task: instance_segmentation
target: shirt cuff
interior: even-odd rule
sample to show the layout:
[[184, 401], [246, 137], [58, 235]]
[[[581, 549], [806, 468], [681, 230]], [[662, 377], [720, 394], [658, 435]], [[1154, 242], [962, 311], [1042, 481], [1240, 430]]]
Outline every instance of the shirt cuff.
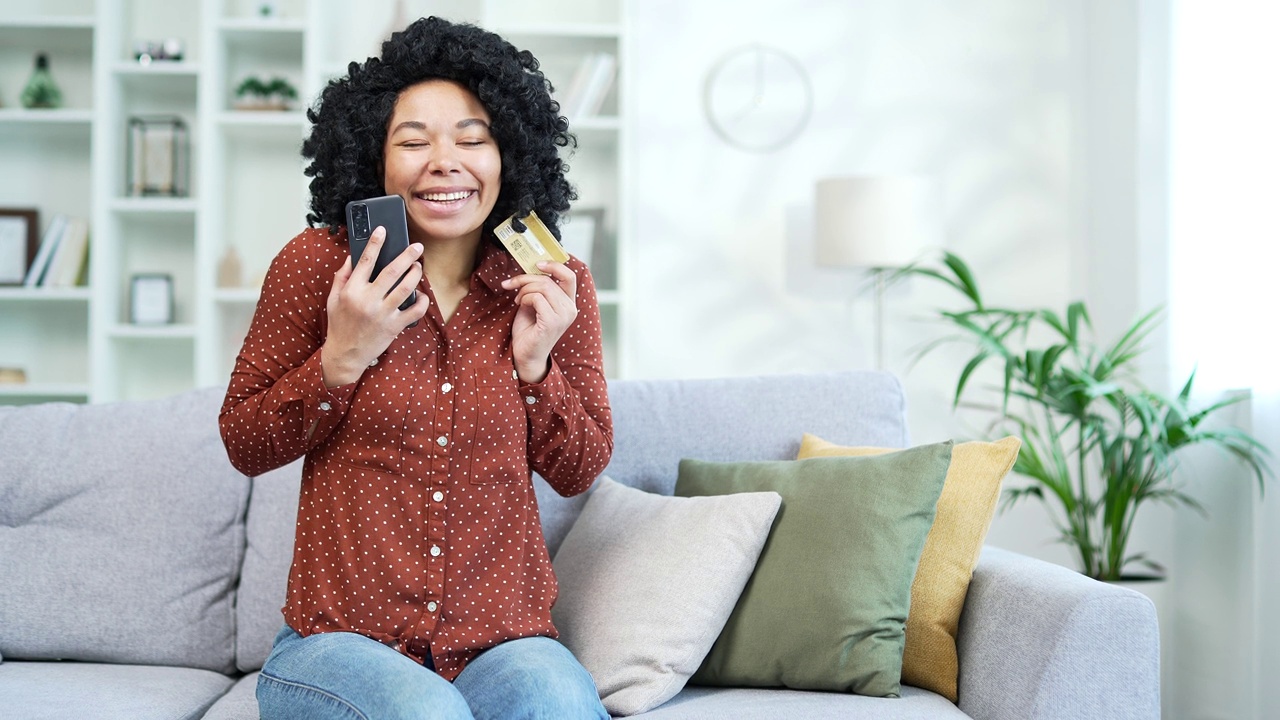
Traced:
[[539, 383], [526, 383], [518, 380], [519, 391], [525, 405], [527, 414], [536, 426], [540, 419], [546, 419], [559, 414], [567, 404], [569, 386], [567, 380], [553, 358], [546, 376]]
[[307, 361], [294, 372], [290, 378], [290, 383], [303, 406], [304, 427], [310, 427], [318, 422], [317, 431], [323, 437], [323, 430], [333, 427], [345, 415], [358, 382], [354, 382], [330, 388], [326, 387], [323, 381], [323, 370], [321, 362], [321, 353], [318, 349]]

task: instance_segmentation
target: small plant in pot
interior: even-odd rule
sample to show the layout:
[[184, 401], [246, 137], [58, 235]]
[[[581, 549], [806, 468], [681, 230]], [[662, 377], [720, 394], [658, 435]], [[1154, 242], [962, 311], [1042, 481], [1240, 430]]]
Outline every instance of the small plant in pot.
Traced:
[[1180, 451], [1193, 446], [1211, 446], [1227, 452], [1249, 468], [1261, 494], [1269, 477], [1274, 477], [1269, 449], [1240, 428], [1215, 426], [1209, 419], [1245, 397], [1235, 396], [1201, 407], [1192, 407], [1193, 371], [1175, 397], [1149, 390], [1137, 380], [1135, 365], [1144, 351], [1143, 342], [1157, 326], [1161, 315], [1154, 310], [1138, 319], [1112, 344], [1102, 344], [1094, 337], [1089, 314], [1083, 302], [1071, 303], [1062, 315], [1050, 309], [1017, 309], [986, 306], [970, 268], [956, 255], [945, 252], [941, 268], [913, 265], [894, 276], [924, 276], [941, 282], [958, 292], [969, 306], [957, 311], [939, 310], [939, 319], [957, 332], [926, 345], [916, 359], [954, 341], [972, 348], [957, 381], [953, 401], [957, 408], [972, 389], [969, 384], [980, 367], [996, 364], [1004, 381], [988, 388], [997, 416], [991, 428], [992, 433], [1018, 435], [1024, 443], [1012, 472], [1031, 480], [1028, 486], [1006, 490], [1003, 508], [1032, 497], [1046, 505], [1060, 533], [1059, 541], [1071, 546], [1084, 573], [1098, 580], [1119, 581], [1134, 564], [1144, 566], [1163, 576], [1164, 568], [1150, 558], [1126, 550], [1139, 508], [1156, 501], [1205, 511], [1199, 503], [1181, 490], [1175, 476]]
[[235, 88], [236, 107], [240, 109], [255, 110], [288, 110], [297, 98], [297, 91], [287, 80], [275, 76], [267, 82], [256, 76], [248, 76]]

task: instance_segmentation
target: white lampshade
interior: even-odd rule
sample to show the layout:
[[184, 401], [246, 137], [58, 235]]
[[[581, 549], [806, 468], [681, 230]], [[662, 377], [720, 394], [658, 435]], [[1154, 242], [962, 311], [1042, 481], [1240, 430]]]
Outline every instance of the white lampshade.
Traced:
[[935, 181], [918, 176], [870, 176], [866, 177], [839, 177], [822, 179], [817, 182], [815, 215], [816, 259], [820, 265], [834, 267], [890, 268], [902, 267], [918, 259], [924, 249], [941, 244], [941, 212], [940, 193]]

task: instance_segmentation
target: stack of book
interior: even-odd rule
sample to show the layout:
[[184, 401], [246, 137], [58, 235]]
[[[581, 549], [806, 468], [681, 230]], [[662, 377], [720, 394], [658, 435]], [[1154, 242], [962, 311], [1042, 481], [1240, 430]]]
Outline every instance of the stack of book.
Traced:
[[88, 222], [84, 218], [58, 214], [52, 219], [40, 243], [35, 260], [28, 271], [24, 283], [25, 287], [72, 287], [83, 284], [87, 268], [88, 250]]
[[560, 100], [562, 113], [571, 121], [576, 119], [598, 115], [614, 81], [617, 67], [615, 55], [605, 52], [595, 52], [584, 55], [573, 77]]

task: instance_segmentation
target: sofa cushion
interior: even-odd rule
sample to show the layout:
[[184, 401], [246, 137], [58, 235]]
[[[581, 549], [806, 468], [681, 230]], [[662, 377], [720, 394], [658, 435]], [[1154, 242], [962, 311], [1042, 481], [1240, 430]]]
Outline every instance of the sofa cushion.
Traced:
[[260, 672], [254, 672], [246, 675], [238, 680], [234, 686], [211, 707], [201, 720], [260, 720], [260, 714], [256, 694], [257, 682]]
[[901, 698], [878, 698], [840, 693], [774, 689], [690, 687], [662, 706], [636, 718], [646, 720], [705, 720], [709, 719], [762, 720], [825, 718], [839, 718], [843, 720], [966, 720], [968, 716], [944, 698], [931, 692], [908, 686], [903, 686]]
[[[902, 682], [935, 691], [954, 702], [958, 700], [956, 634], [968, 587], [994, 514], [1002, 482], [1017, 459], [1021, 441], [1013, 436], [995, 442], [972, 441], [956, 444], [937, 507], [935, 519], [926, 539], [918, 569], [912, 585], [910, 610], [906, 621]], [[803, 437], [797, 458], [876, 455], [894, 451], [882, 448], [839, 446], [807, 433]]]
[[910, 589], [950, 461], [952, 444], [944, 442], [877, 456], [816, 458], [806, 460], [718, 463], [687, 459], [680, 463], [676, 494], [683, 496], [710, 495], [773, 490], [782, 496], [782, 506], [755, 571], [718, 640], [693, 678], [694, 684], [789, 687], [794, 689], [837, 690], [882, 697], [899, 695], [904, 626], [910, 602]]
[[249, 480], [231, 467], [216, 427], [221, 390], [192, 391], [160, 400], [85, 406], [55, 403], [0, 409], [0, 556], [0, 577], [6, 588], [0, 595], [0, 645], [7, 660], [54, 659], [184, 666], [227, 672], [234, 670], [234, 589], [243, 553], [243, 520], [249, 488]]
[[780, 497], [774, 492], [743, 493], [720, 497], [681, 498], [657, 495], [630, 488], [603, 477], [555, 557], [554, 566], [561, 592], [551, 614], [562, 641], [592, 675], [606, 709], [613, 715], [633, 715], [659, 705], [677, 694], [700, 664], [720, 632], [753, 569], [779, 507]]
[[65, 720], [69, 718], [92, 718], [96, 720], [173, 720], [177, 718], [200, 718], [209, 707], [234, 684], [231, 678], [208, 670], [174, 667], [47, 661], [9, 661], [0, 666], [0, 716], [25, 720]]
[[269, 654], [275, 637], [284, 623], [282, 608], [286, 599], [288, 575], [291, 564], [303, 460], [299, 460], [252, 479], [252, 490], [246, 519], [246, 549], [235, 611], [237, 624], [236, 649], [236, 667], [243, 673], [261, 668]]

